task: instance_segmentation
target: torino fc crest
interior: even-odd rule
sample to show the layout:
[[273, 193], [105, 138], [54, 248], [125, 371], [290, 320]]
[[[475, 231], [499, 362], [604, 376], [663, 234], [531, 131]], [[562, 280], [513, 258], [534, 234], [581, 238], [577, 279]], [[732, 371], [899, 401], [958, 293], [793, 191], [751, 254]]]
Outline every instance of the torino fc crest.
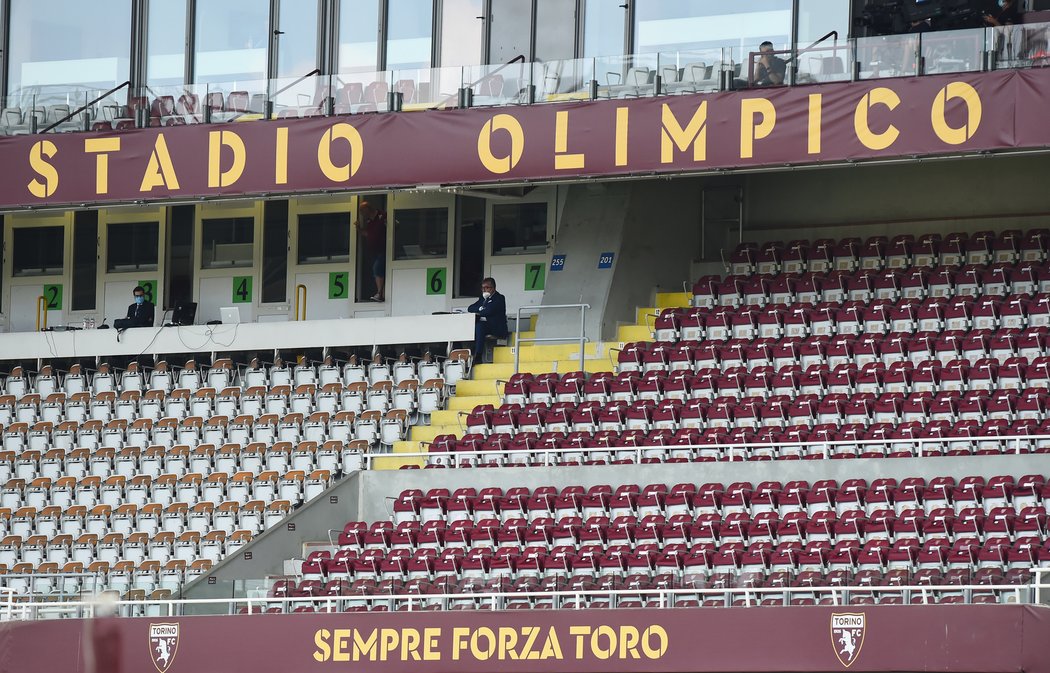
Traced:
[[166, 673], [177, 653], [179, 637], [179, 624], [175, 623], [149, 624], [149, 647], [152, 660], [159, 673]]
[[855, 662], [859, 655], [864, 642], [865, 630], [865, 613], [833, 613], [831, 617], [831, 636], [833, 648], [840, 663], [847, 668]]

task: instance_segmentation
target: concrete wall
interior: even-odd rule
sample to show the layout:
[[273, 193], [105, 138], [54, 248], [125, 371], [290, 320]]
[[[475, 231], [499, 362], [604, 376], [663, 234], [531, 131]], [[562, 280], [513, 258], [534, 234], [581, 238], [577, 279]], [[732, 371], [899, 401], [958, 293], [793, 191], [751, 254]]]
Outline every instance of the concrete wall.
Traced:
[[359, 513], [362, 520], [371, 521], [391, 518], [393, 501], [402, 490], [411, 488], [428, 489], [441, 487], [453, 490], [462, 487], [525, 487], [581, 485], [588, 487], [600, 484], [662, 484], [749, 481], [755, 484], [767, 480], [807, 480], [834, 479], [840, 481], [852, 478], [874, 479], [884, 477], [901, 478], [915, 476], [926, 478], [949, 476], [957, 479], [972, 475], [990, 476], [1007, 473], [1016, 477], [1037, 473], [1050, 475], [1050, 454], [1034, 455], [979, 456], [943, 458], [826, 460], [626, 465], [532, 468], [464, 469], [377, 471], [362, 474]]

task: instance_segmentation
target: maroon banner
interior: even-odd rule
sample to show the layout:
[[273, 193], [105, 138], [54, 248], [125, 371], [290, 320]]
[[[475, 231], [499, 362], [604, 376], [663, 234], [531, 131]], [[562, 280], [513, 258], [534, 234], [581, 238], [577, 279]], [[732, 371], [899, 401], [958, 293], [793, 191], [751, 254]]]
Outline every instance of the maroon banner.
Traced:
[[304, 673], [332, 671], [374, 671], [378, 673], [509, 672], [593, 673], [735, 671], [789, 672], [840, 671], [914, 671], [976, 673], [1041, 673], [1050, 669], [1050, 615], [1045, 607], [1003, 606], [892, 606], [837, 608], [725, 608], [658, 610], [578, 610], [481, 613], [345, 613], [139, 619], [67, 620], [0, 624], [0, 673], [33, 673], [40, 671], [127, 673], [156, 670], [160, 673], [197, 673], [241, 671], [256, 673]]
[[392, 113], [172, 127], [104, 133], [0, 137], [0, 159], [5, 171], [0, 187], [0, 207], [43, 206], [415, 186], [551, 180], [588, 176], [677, 173], [759, 166], [817, 163], [1042, 147], [1050, 145], [1050, 125], [1044, 121], [1050, 99], [1050, 68], [844, 83], [711, 94], [481, 109]]

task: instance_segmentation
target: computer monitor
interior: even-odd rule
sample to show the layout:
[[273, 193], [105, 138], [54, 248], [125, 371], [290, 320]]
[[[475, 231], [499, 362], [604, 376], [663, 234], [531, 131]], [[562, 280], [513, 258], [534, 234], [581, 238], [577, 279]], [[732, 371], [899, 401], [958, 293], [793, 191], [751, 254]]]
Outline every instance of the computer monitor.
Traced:
[[197, 306], [197, 302], [179, 302], [174, 307], [172, 315], [172, 323], [177, 326], [194, 325]]
[[223, 324], [239, 324], [241, 321], [239, 307], [220, 307], [220, 319]]

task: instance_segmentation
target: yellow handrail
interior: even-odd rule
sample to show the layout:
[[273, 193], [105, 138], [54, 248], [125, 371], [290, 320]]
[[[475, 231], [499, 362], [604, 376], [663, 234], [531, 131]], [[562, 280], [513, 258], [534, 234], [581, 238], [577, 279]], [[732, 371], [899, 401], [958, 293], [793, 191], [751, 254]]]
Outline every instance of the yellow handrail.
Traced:
[[40, 331], [47, 328], [47, 323], [48, 303], [44, 295], [40, 295], [37, 299], [36, 330]]
[[299, 284], [296, 286], [295, 311], [295, 321], [306, 320], [306, 311], [307, 287], [303, 284]]

